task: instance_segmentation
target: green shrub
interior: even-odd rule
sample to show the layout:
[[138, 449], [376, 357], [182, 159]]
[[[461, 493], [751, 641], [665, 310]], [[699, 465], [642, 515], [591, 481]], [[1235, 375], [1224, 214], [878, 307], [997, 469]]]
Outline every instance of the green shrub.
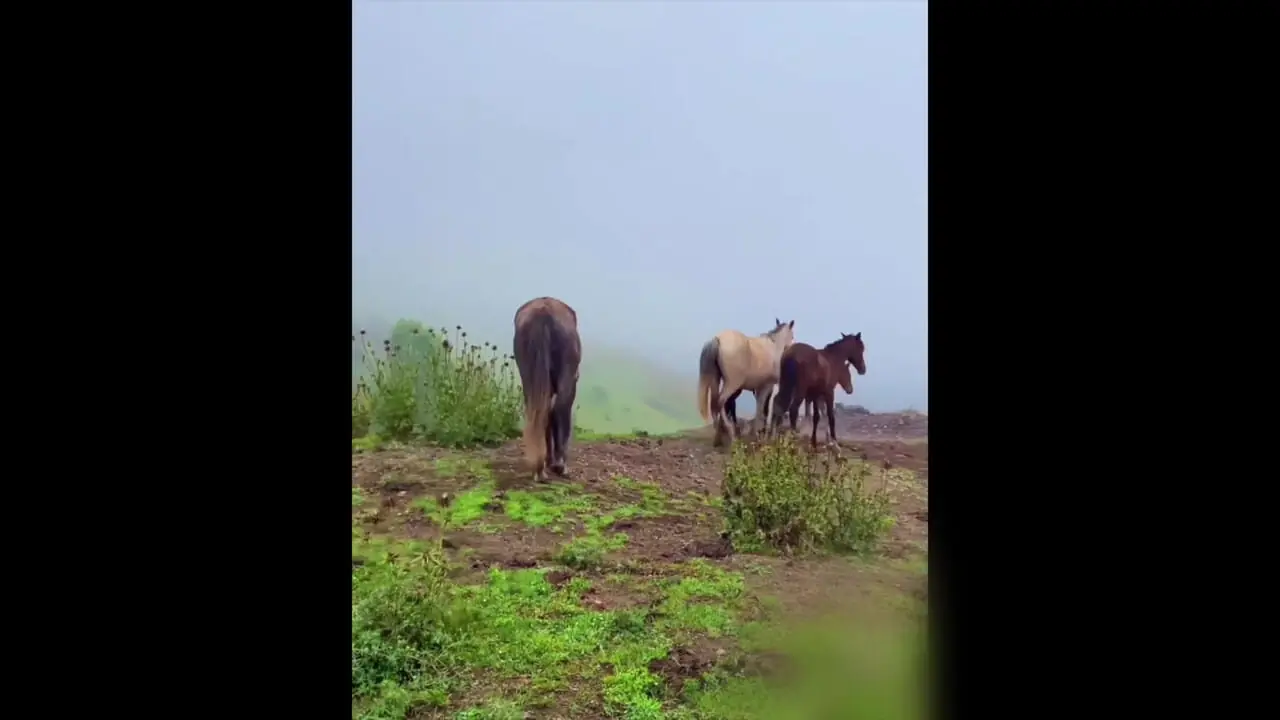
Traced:
[[820, 550], [868, 552], [892, 526], [886, 475], [874, 490], [868, 487], [873, 471], [868, 464], [825, 453], [808, 453], [791, 434], [784, 434], [769, 442], [736, 442], [724, 472], [723, 509], [730, 538], [739, 550], [748, 551], [768, 546], [789, 552], [804, 552]]
[[426, 550], [376, 553], [362, 554], [362, 562], [352, 573], [351, 685], [353, 705], [363, 710], [355, 714], [367, 720], [378, 718], [403, 718], [410, 708], [421, 705], [444, 705], [448, 698], [436, 669], [454, 646], [463, 642], [474, 615], [455, 600], [443, 551], [438, 542], [426, 544]]
[[395, 562], [388, 558], [374, 559], [355, 569], [352, 574], [352, 695], [371, 692], [387, 681], [406, 682], [419, 674], [427, 654], [438, 650], [447, 637], [445, 632], [448, 604], [448, 588], [443, 559], [436, 548], [430, 548], [415, 562]]
[[445, 330], [424, 329], [420, 324], [401, 320], [379, 349], [362, 335], [353, 337], [353, 342], [363, 342], [352, 400], [352, 437], [373, 433], [388, 440], [421, 439], [453, 447], [495, 443], [520, 435], [522, 397], [512, 360], [487, 342], [480, 346], [469, 344], [460, 326], [452, 339]]

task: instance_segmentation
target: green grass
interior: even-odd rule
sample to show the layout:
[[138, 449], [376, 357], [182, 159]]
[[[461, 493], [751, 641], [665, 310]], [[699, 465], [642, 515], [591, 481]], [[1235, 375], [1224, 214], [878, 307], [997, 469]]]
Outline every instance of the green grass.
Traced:
[[581, 493], [580, 488], [570, 484], [556, 483], [537, 490], [515, 490], [508, 493], [504, 504], [504, 513], [513, 520], [534, 527], [551, 527], [556, 530], [562, 529], [562, 523], [582, 518], [594, 509], [597, 499], [592, 495]]
[[[593, 717], [601, 706], [609, 717], [768, 720], [772, 718], [841, 717], [913, 720], [920, 719], [922, 639], [912, 625], [857, 623], [845, 617], [799, 624], [772, 618], [749, 620], [743, 615], [749, 599], [744, 576], [699, 559], [681, 564], [666, 577], [574, 577], [557, 588], [548, 581], [547, 569], [491, 570], [481, 584], [459, 585], [450, 582], [432, 544], [353, 537], [353, 556], [362, 562], [353, 572], [353, 718], [403, 718], [416, 711], [436, 709], [456, 718], [522, 717], [525, 711], [555, 706], [572, 717]], [[652, 668], [676, 648], [692, 646], [700, 637], [733, 639], [738, 647], [705, 673], [672, 690]], [[632, 608], [604, 610], [588, 608], [583, 600], [597, 584], [643, 587], [656, 591], [656, 602]], [[773, 658], [796, 679], [779, 685], [753, 660]], [[462, 707], [457, 700], [474, 696], [477, 682], [487, 697]]]
[[[550, 704], [559, 696], [586, 682], [605, 689], [607, 703], [623, 710], [646, 703], [623, 681], [643, 669], [650, 659], [664, 656], [670, 644], [630, 611], [593, 611], [582, 607], [581, 598], [591, 583], [578, 577], [558, 589], [546, 581], [545, 570], [492, 570], [483, 586], [444, 586], [421, 580], [425, 573], [402, 570], [384, 553], [364, 552], [369, 559], [353, 576], [353, 716], [367, 718], [406, 713], [418, 706], [447, 705], [468, 678], [529, 679], [513, 697], [495, 698], [482, 707], [463, 710], [471, 717], [487, 717], [481, 712], [510, 711]], [[389, 626], [402, 632], [370, 635], [373, 628]], [[611, 665], [616, 672], [607, 676], [601, 669]], [[424, 584], [412, 591], [415, 579]], [[420, 632], [422, 626], [429, 626], [432, 632]]]

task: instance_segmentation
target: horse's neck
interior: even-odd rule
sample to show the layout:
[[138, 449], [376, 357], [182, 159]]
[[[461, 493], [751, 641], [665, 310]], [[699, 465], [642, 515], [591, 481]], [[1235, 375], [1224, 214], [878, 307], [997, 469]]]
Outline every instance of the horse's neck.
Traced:
[[833, 349], [824, 348], [818, 351], [826, 362], [828, 374], [827, 379], [827, 385], [833, 387], [839, 383], [838, 365], [844, 362], [843, 358], [839, 357]]

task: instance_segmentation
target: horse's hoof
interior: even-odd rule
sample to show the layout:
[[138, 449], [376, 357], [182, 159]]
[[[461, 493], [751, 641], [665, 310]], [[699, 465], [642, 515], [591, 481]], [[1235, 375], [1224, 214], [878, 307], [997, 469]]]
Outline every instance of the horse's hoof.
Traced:
[[566, 476], [566, 469], [564, 463], [558, 462], [550, 465], [549, 470], [557, 476], [562, 477]]

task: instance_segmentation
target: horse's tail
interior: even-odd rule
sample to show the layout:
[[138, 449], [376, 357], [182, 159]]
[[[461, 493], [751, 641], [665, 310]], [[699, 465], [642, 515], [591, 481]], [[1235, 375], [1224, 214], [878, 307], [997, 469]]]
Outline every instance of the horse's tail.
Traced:
[[541, 472], [546, 460], [546, 434], [554, 393], [552, 382], [552, 344], [554, 340], [555, 321], [552, 316], [544, 312], [539, 312], [517, 328], [515, 336], [515, 352], [523, 389], [525, 404], [525, 420], [523, 434], [526, 460], [535, 472]]
[[775, 408], [780, 408], [785, 412], [789, 412], [792, 402], [792, 397], [797, 388], [799, 364], [794, 355], [784, 355], [780, 364], [779, 379], [775, 402]]
[[720, 342], [718, 336], [704, 344], [700, 356], [699, 379], [697, 401], [699, 413], [704, 422], [710, 422], [712, 418], [712, 394], [719, 390], [719, 385], [722, 375], [719, 364], [719, 358]]

